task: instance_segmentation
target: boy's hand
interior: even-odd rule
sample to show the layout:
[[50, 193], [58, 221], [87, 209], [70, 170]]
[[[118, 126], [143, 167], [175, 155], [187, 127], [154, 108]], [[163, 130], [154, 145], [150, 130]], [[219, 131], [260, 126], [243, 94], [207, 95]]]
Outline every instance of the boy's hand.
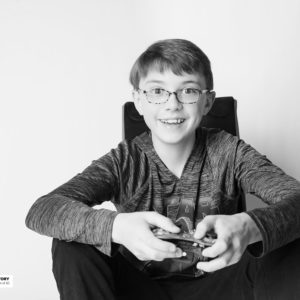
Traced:
[[159, 227], [167, 231], [174, 233], [178, 233], [180, 230], [170, 219], [155, 212], [134, 212], [132, 213], [121, 213], [117, 215], [114, 221], [112, 232], [112, 241], [123, 245], [130, 251], [140, 260], [152, 260], [161, 261], [167, 258], [182, 257], [182, 251], [173, 244], [159, 239], [154, 236], [151, 230], [154, 226]]
[[208, 262], [199, 262], [196, 267], [206, 272], [212, 272], [230, 265], [237, 263], [240, 259], [246, 248], [250, 244], [262, 240], [261, 234], [255, 223], [247, 213], [241, 213], [233, 215], [214, 215], [206, 216], [197, 226], [194, 236], [197, 238], [203, 238], [207, 232], [212, 230], [218, 235], [214, 245], [203, 250], [202, 254], [207, 257], [214, 258]]

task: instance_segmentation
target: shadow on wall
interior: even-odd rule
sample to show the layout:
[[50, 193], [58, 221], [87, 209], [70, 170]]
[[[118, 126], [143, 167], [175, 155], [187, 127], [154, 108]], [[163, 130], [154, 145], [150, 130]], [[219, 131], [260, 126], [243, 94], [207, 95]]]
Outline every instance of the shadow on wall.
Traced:
[[257, 197], [253, 195], [249, 194], [246, 194], [246, 204], [247, 210], [252, 210], [252, 209], [265, 207], [268, 205], [261, 200]]

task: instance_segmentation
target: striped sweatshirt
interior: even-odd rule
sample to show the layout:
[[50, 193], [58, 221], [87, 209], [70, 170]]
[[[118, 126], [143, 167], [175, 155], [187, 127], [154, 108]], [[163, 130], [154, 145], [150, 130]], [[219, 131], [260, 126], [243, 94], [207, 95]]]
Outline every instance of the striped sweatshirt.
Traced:
[[[156, 211], [168, 217], [188, 230], [193, 229], [206, 215], [219, 214], [233, 214], [238, 212], [241, 193], [252, 193], [269, 205], [246, 212], [254, 221], [261, 232], [263, 239], [259, 247], [253, 247], [253, 255], [261, 256], [300, 237], [300, 183], [285, 173], [244, 141], [225, 132], [216, 129], [198, 128], [194, 147], [186, 163], [180, 178], [176, 177], [165, 165], [156, 152], [153, 146], [150, 132], [146, 132], [130, 140], [122, 141], [115, 149], [93, 162], [87, 168], [65, 183], [48, 194], [37, 199], [28, 212], [25, 224], [31, 229], [41, 234], [67, 241], [75, 241], [93, 245], [106, 255], [112, 255], [112, 247], [111, 236], [114, 219], [119, 212]], [[117, 210], [113, 211], [106, 209], [96, 209], [92, 207], [108, 200], [112, 201]]]

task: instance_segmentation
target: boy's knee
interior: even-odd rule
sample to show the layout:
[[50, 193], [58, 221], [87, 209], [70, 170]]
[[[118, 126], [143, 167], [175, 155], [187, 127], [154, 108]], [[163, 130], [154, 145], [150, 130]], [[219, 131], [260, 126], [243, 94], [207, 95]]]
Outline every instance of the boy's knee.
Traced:
[[105, 255], [100, 253], [96, 248], [90, 245], [74, 242], [70, 242], [62, 241], [57, 239], [53, 239], [52, 248], [53, 270], [57, 269], [61, 269], [76, 270], [85, 269], [97, 264], [101, 261], [103, 262], [106, 260]]
[[269, 268], [270, 269], [270, 273], [273, 273], [274, 269], [284, 271], [289, 274], [294, 271], [298, 273], [300, 273], [299, 269], [294, 267], [300, 260], [300, 239], [297, 239], [271, 252], [265, 256], [262, 260], [262, 264], [263, 264], [265, 268]]
[[300, 238], [294, 241], [269, 253], [264, 257], [259, 260], [260, 269], [257, 275], [255, 292], [257, 299], [268, 299], [273, 296], [273, 299], [300, 299], [300, 269], [295, 267], [300, 263]]
[[[81, 259], [84, 251], [79, 243], [62, 241], [57, 239], [53, 239], [52, 246], [52, 257], [53, 261], [54, 261], [58, 260], [63, 262], [64, 261], [74, 260], [76, 261], [81, 255]], [[86, 245], [81, 245], [84, 246]]]
[[113, 293], [114, 289], [114, 280], [110, 262], [110, 258], [104, 255], [91, 245], [74, 242], [69, 242], [53, 239], [52, 252], [53, 264], [52, 269], [57, 285], [60, 294], [62, 299], [114, 299]]

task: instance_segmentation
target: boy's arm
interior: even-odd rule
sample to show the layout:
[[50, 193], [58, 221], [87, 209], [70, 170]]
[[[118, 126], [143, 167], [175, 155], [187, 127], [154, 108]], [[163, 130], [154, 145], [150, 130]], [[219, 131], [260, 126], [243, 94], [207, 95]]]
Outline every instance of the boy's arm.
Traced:
[[286, 244], [300, 237], [300, 183], [293, 178], [285, 174], [281, 169], [274, 165], [264, 156], [260, 154], [249, 145], [245, 144], [242, 140], [238, 142], [235, 163], [235, 175], [239, 184], [245, 193], [250, 193], [256, 195], [270, 206], [263, 208], [259, 208], [246, 212], [255, 223], [261, 232], [263, 243], [262, 253], [255, 253], [255, 248], [248, 248], [257, 255], [262, 255]]
[[91, 207], [111, 198], [118, 193], [119, 188], [118, 179], [118, 167], [114, 162], [113, 156], [109, 153], [93, 163], [81, 173], [77, 175], [69, 181], [48, 194], [38, 199], [30, 209], [26, 218], [26, 225], [31, 229], [41, 234], [68, 241], [76, 241], [88, 244], [94, 245], [105, 254], [110, 255], [111, 249], [111, 238], [112, 226], [117, 212], [104, 209], [96, 210]]
[[[195, 237], [200, 238], [204, 236], [206, 232], [213, 230], [217, 233], [218, 237], [213, 246], [203, 250], [203, 255], [213, 258], [211, 261], [198, 263], [197, 267], [205, 271], [210, 272], [223, 268], [239, 261], [247, 246], [250, 252], [256, 256], [261, 256], [294, 240], [300, 237], [300, 183], [293, 178], [287, 175], [279, 168], [274, 165], [264, 156], [263, 156], [250, 146], [232, 136], [226, 135], [226, 144], [229, 148], [224, 147], [224, 143], [220, 143], [223, 147], [217, 157], [222, 159], [221, 166], [225, 162], [226, 172], [229, 182], [233, 179], [244, 192], [256, 195], [269, 205], [267, 208], [260, 208], [245, 212], [231, 215], [211, 215], [207, 216], [197, 225]], [[263, 241], [257, 245], [258, 241]], [[214, 149], [220, 149], [216, 147]]]

